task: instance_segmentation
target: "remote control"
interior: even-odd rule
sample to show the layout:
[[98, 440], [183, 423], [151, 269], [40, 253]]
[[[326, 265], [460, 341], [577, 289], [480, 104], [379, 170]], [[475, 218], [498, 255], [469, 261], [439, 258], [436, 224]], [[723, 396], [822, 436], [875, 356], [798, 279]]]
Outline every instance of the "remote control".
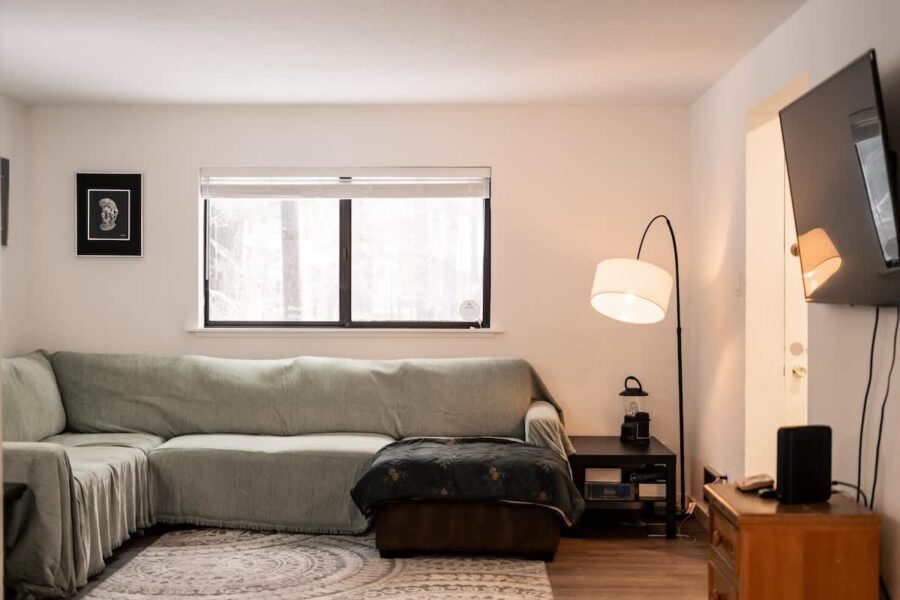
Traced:
[[772, 488], [774, 485], [774, 480], [770, 475], [760, 474], [747, 477], [736, 482], [737, 488], [743, 492], [750, 492], [762, 489]]

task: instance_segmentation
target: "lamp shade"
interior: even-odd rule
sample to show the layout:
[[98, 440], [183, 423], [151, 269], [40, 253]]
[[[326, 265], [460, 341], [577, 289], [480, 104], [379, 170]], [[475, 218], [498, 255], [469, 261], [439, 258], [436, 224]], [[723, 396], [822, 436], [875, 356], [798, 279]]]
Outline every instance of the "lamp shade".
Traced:
[[801, 266], [807, 297], [835, 274], [840, 268], [842, 264], [842, 259], [830, 237], [823, 228], [815, 228], [799, 236], [798, 243]]
[[673, 280], [671, 275], [663, 269], [651, 263], [635, 259], [616, 258], [601, 261], [596, 268], [591, 297], [591, 304], [595, 310], [611, 318], [625, 322], [642, 324], [658, 322], [665, 317], [671, 294]]

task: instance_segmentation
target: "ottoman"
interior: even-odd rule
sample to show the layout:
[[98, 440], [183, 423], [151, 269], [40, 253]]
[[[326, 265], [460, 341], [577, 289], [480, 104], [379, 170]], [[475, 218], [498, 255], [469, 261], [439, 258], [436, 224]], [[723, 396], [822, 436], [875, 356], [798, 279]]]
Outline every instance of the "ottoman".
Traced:
[[384, 556], [401, 556], [419, 552], [517, 554], [551, 561], [558, 546], [561, 528], [573, 525], [584, 509], [584, 503], [572, 480], [567, 460], [554, 451], [503, 438], [416, 438], [398, 441], [382, 448], [352, 490], [351, 496], [364, 515], [375, 518], [376, 545]]

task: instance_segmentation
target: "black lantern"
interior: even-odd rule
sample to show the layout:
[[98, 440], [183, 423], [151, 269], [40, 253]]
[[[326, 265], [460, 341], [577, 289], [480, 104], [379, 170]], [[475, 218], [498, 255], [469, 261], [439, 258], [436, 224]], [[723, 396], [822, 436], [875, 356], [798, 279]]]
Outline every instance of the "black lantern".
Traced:
[[[644, 390], [640, 381], [634, 376], [629, 376], [625, 379], [623, 391], [618, 395], [629, 399], [629, 405], [622, 424], [620, 438], [624, 442], [642, 444], [648, 444], [650, 439], [650, 417], [648, 412], [639, 411], [638, 397], [647, 397], [648, 393]], [[629, 386], [629, 382], [633, 382], [636, 386]]]

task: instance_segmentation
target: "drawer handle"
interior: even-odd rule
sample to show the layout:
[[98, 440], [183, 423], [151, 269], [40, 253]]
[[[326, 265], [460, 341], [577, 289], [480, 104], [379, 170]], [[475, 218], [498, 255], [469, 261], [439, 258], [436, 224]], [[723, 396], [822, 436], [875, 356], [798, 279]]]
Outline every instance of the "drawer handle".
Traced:
[[713, 589], [711, 593], [711, 600], [726, 600], [726, 594]]
[[720, 546], [725, 549], [730, 551], [732, 544], [728, 539], [721, 535], [719, 531], [713, 531], [711, 538], [712, 546]]

